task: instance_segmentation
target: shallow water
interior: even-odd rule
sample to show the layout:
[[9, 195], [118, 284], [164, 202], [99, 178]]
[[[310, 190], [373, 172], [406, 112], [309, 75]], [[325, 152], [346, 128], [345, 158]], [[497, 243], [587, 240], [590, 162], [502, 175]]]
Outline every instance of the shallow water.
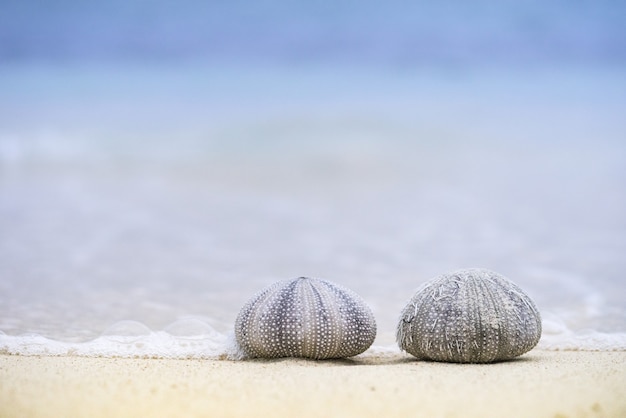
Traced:
[[276, 280], [305, 275], [331, 279], [359, 293], [375, 311], [379, 330], [374, 350], [393, 350], [395, 325], [401, 308], [423, 282], [438, 274], [465, 267], [486, 267], [510, 277], [536, 301], [545, 323], [541, 347], [559, 349], [626, 349], [625, 277], [626, 229], [626, 126], [622, 116], [626, 103], [626, 80], [622, 73], [609, 70], [519, 73], [477, 73], [381, 72], [344, 67], [327, 70], [193, 67], [175, 68], [3, 67], [0, 85], [5, 93], [0, 100], [0, 351], [14, 353], [181, 357], [214, 357], [224, 353], [238, 309], [258, 290]]

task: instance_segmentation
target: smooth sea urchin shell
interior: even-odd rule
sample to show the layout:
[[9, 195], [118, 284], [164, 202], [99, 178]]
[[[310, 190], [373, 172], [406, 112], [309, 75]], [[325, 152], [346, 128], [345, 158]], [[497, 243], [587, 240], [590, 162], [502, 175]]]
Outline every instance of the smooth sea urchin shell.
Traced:
[[263, 290], [246, 303], [237, 317], [235, 325], [235, 337], [240, 350], [248, 357], [263, 358], [293, 357], [319, 359], [340, 358], [355, 356], [367, 350], [373, 342], [376, 334], [376, 324], [372, 312], [362, 299], [352, 291], [331, 282], [321, 279], [300, 277], [300, 278], [278, 282]]
[[517, 286], [503, 276], [485, 269], [467, 269], [440, 276], [425, 284], [409, 302], [402, 312], [397, 331], [397, 341], [401, 349], [421, 359], [440, 361], [468, 363], [484, 363], [512, 359], [532, 349], [538, 342], [541, 335], [541, 322], [540, 315], [533, 301]]

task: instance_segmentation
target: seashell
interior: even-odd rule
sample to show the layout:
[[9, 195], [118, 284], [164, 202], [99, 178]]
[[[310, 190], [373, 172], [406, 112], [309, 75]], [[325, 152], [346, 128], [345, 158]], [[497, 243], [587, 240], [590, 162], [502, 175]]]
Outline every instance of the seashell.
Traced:
[[238, 347], [243, 357], [264, 358], [294, 357], [320, 359], [341, 358], [354, 356], [367, 350], [373, 342], [376, 334], [376, 325], [374, 317], [370, 309], [360, 297], [350, 290], [326, 280], [302, 277], [278, 282], [263, 290], [246, 303], [237, 317], [235, 325], [235, 336]]
[[466, 363], [484, 363], [511, 359], [529, 351], [538, 343], [541, 335], [541, 320], [540, 315], [533, 301], [517, 286], [506, 278], [494, 272], [484, 269], [466, 269], [439, 276], [421, 287], [403, 310], [397, 329], [397, 342], [401, 349], [421, 359], [440, 361]]

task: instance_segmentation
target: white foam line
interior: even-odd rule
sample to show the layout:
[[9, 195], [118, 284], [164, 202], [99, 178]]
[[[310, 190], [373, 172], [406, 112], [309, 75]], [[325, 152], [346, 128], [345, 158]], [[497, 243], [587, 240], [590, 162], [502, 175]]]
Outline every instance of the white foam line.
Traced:
[[[238, 359], [233, 354], [231, 337], [221, 334], [202, 335], [187, 337], [173, 336], [163, 331], [159, 331], [140, 336], [103, 336], [87, 342], [73, 343], [52, 340], [40, 335], [32, 335], [11, 336], [0, 334], [0, 354], [31, 356], [72, 356], [95, 357], [136, 358], [199, 359]], [[543, 335], [538, 347], [540, 349], [556, 351], [626, 351], [626, 333], [603, 333], [591, 331], [580, 333], [565, 330], [558, 333], [547, 333]], [[373, 346], [360, 356], [395, 356], [402, 353], [396, 345]]]
[[0, 335], [0, 353], [30, 356], [75, 356], [98, 357], [146, 358], [146, 357], [182, 359], [186, 358], [215, 359], [224, 355], [226, 346], [226, 335], [214, 333], [207, 335], [203, 335], [184, 337], [174, 336], [160, 330], [147, 335], [135, 336], [102, 336], [90, 341], [81, 343], [71, 343], [53, 340], [47, 338], [40, 335], [26, 335], [16, 336]]
[[[159, 331], [154, 332], [144, 325], [135, 321], [121, 321], [115, 324], [99, 337], [87, 342], [67, 342], [55, 340], [36, 334], [8, 335], [0, 331], [0, 354], [7, 354], [31, 356], [74, 356], [97, 357], [197, 359], [240, 359], [232, 332], [226, 335], [216, 331], [209, 325], [196, 318], [184, 318]], [[626, 351], [626, 332], [604, 333], [592, 330], [576, 331], [570, 330], [560, 316], [546, 311], [543, 315], [543, 334], [537, 348], [549, 350], [614, 351]], [[401, 353], [396, 344], [381, 346], [373, 346], [360, 356], [394, 356]]]
[[540, 349], [559, 351], [559, 350], [570, 351], [626, 351], [626, 333], [604, 333], [590, 330], [586, 331], [576, 332], [567, 329], [561, 332], [553, 334], [548, 333], [544, 333], [538, 345]]

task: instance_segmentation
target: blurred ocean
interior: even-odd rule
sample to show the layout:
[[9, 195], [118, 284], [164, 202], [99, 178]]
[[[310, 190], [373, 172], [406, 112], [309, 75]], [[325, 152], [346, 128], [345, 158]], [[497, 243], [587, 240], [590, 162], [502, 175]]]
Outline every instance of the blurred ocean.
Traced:
[[544, 320], [543, 349], [626, 350], [626, 53], [625, 4], [621, 2], [385, 2], [175, 2], [134, 0], [95, 4], [73, 1], [51, 4], [33, 1], [0, 3], [0, 353], [184, 357], [215, 357], [223, 352], [239, 308], [257, 291], [276, 280], [306, 275], [326, 278], [357, 291], [375, 311], [379, 330], [374, 350], [393, 350], [396, 321], [402, 307], [425, 280], [460, 267], [487, 267], [512, 279], [536, 301]]

